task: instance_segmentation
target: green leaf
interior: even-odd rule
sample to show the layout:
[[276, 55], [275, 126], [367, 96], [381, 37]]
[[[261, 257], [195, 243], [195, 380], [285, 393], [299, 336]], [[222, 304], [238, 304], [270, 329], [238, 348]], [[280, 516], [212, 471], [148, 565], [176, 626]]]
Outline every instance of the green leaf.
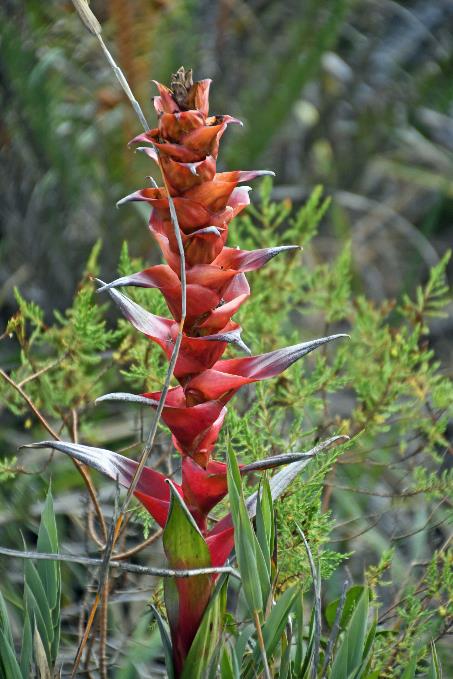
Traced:
[[271, 561], [274, 545], [274, 525], [273, 504], [268, 478], [264, 478], [261, 485], [261, 491], [258, 498], [256, 510], [256, 535], [267, 566], [268, 572], [271, 573]]
[[[51, 618], [52, 631], [48, 629], [48, 637], [50, 641], [50, 662], [54, 663], [58, 654], [60, 638], [60, 628], [61, 624], [60, 615], [61, 583], [61, 574], [59, 561], [38, 561], [36, 569], [44, 589], [46, 602]], [[41, 552], [59, 553], [59, 546], [58, 535], [54, 511], [52, 494], [49, 488], [42, 514], [37, 543], [37, 550]], [[35, 580], [35, 585], [32, 589], [43, 616], [45, 618], [41, 596], [38, 585]]]
[[53, 639], [51, 645], [51, 660], [54, 664], [58, 654], [60, 642], [61, 626], [61, 619], [59, 613], [59, 607], [58, 609], [58, 616], [59, 617], [55, 618], [55, 608], [53, 614], [54, 621], [53, 630]]
[[46, 654], [47, 658], [50, 659], [50, 645], [51, 641], [48, 635], [48, 629], [33, 593], [27, 583], [24, 583], [24, 595], [26, 603], [26, 607], [34, 617], [35, 621], [35, 625], [38, 629], [40, 638]]
[[226, 597], [228, 580], [228, 576], [223, 576], [220, 580], [212, 596], [190, 649], [184, 663], [181, 679], [201, 679], [206, 676], [220, 637], [222, 628], [222, 624], [226, 609]]
[[[219, 679], [219, 671], [220, 657], [222, 650], [223, 646], [223, 642], [222, 635], [220, 634], [216, 644], [214, 646], [213, 651], [210, 657], [209, 666], [203, 676], [203, 679]], [[222, 620], [222, 628], [225, 624], [225, 614]]]
[[363, 662], [361, 668], [364, 674], [369, 668], [371, 663], [373, 646], [376, 635], [376, 633], [378, 622], [378, 618], [377, 611], [375, 611], [374, 618], [367, 635], [364, 647], [363, 656]]
[[[344, 630], [354, 610], [357, 603], [363, 592], [364, 588], [362, 585], [353, 585], [347, 592], [345, 601], [340, 621], [340, 629]], [[334, 623], [338, 606], [341, 598], [338, 598], [328, 604], [325, 610], [325, 617], [329, 626], [332, 627]]]
[[[200, 575], [187, 578], [164, 578], [164, 597], [173, 640], [174, 652], [178, 653], [179, 662], [182, 662], [182, 649], [189, 651], [190, 642], [194, 639], [209, 600], [213, 587], [213, 577], [209, 575]], [[179, 494], [170, 481], [171, 497], [169, 512], [163, 535], [163, 545], [170, 567], [176, 569], [211, 568], [211, 558], [207, 543]], [[175, 638], [179, 639], [177, 644]]]
[[12, 633], [9, 620], [8, 612], [6, 607], [6, 603], [4, 599], [3, 595], [0, 591], [0, 629], [3, 633], [10, 646], [14, 648], [14, 645]]
[[348, 676], [348, 637], [349, 636], [345, 635], [339, 648], [334, 657], [331, 670], [330, 679], [346, 679]]
[[40, 612], [41, 616], [46, 627], [47, 639], [51, 642], [53, 641], [54, 633], [53, 624], [48, 602], [42, 583], [36, 568], [31, 560], [25, 560], [25, 576], [25, 582], [30, 589], [32, 593]]
[[220, 679], [240, 679], [240, 668], [237, 657], [235, 651], [228, 646], [226, 643], [223, 648], [223, 652], [221, 657], [220, 668]]
[[[286, 590], [278, 599], [277, 603], [273, 606], [267, 619], [262, 628], [264, 643], [267, 657], [271, 658], [281, 638], [288, 620], [288, 617], [300, 592], [300, 586], [296, 585]], [[257, 644], [244, 677], [252, 677], [262, 669], [260, 650]]]
[[357, 603], [353, 613], [345, 629], [343, 637], [340, 646], [335, 655], [332, 666], [331, 675], [331, 679], [344, 679], [353, 676], [361, 664], [364, 656], [364, 647], [368, 616], [368, 606], [369, 596], [367, 588], [363, 588], [362, 593]]
[[[170, 482], [171, 498], [169, 512], [163, 535], [163, 544], [166, 555], [172, 568], [178, 569], [193, 568], [204, 568], [211, 567], [210, 553], [206, 541], [181, 497]], [[194, 581], [199, 578], [210, 580], [210, 575], [202, 575], [189, 579]]]
[[157, 623], [161, 639], [164, 652], [165, 662], [168, 679], [174, 679], [174, 673], [172, 649], [171, 641], [165, 624], [161, 616], [155, 606], [151, 605], [151, 611]]
[[415, 679], [416, 672], [418, 659], [418, 655], [416, 652], [411, 658], [408, 665], [404, 671], [401, 677], [401, 679]]
[[235, 657], [237, 658], [239, 665], [241, 665], [247, 646], [252, 635], [254, 630], [254, 626], [250, 624], [245, 625], [236, 642], [234, 649]]
[[428, 679], [442, 679], [443, 675], [442, 669], [435, 645], [432, 641], [431, 646], [431, 652], [432, 654], [431, 663], [428, 674]]
[[348, 638], [348, 672], [353, 671], [361, 662], [364, 652], [364, 646], [368, 616], [368, 607], [369, 599], [368, 590], [365, 588], [357, 604], [347, 629]]
[[304, 659], [304, 643], [303, 639], [304, 623], [303, 596], [301, 592], [294, 603], [295, 623], [295, 645], [294, 666], [297, 674], [300, 673]]
[[[268, 567], [260, 546], [255, 534], [252, 529], [254, 540], [256, 564], [259, 582], [261, 590], [261, 596], [263, 603], [263, 611], [267, 609], [268, 602], [271, 595], [271, 591], [272, 587], [270, 567]], [[245, 516], [244, 514], [244, 522], [246, 519], [250, 522], [244, 503]]]
[[8, 635], [4, 630], [0, 630], [0, 661], [1, 679], [23, 679], [20, 667], [17, 661], [13, 648], [10, 644]]
[[297, 584], [292, 587], [287, 589], [278, 599], [276, 603], [272, 608], [268, 618], [263, 626], [262, 631], [267, 655], [272, 656], [281, 637], [288, 620], [289, 615], [297, 598], [300, 593], [300, 588]]
[[[158, 629], [153, 623], [155, 618], [152, 610], [145, 612], [140, 618], [132, 633], [128, 637], [126, 645], [122, 647], [121, 658], [121, 662], [116, 665], [115, 669], [111, 668], [109, 674], [109, 679], [139, 679], [143, 676], [142, 668], [149, 665], [160, 654], [161, 648]], [[173, 675], [168, 668], [166, 674], [167, 679], [173, 679]]]
[[244, 500], [239, 468], [235, 457], [229, 446], [228, 451], [228, 484], [231, 512], [235, 534], [235, 549], [245, 597], [251, 613], [262, 612], [270, 592], [271, 585], [269, 572], [262, 551], [252, 527]]
[[33, 652], [33, 645], [31, 624], [28, 609], [25, 607], [25, 613], [22, 637], [20, 661], [20, 666], [23, 678], [24, 679], [29, 679]]
[[282, 655], [280, 664], [279, 675], [278, 679], [288, 679], [290, 675], [291, 671], [291, 666], [292, 638], [291, 634], [287, 632], [282, 641]]
[[309, 672], [310, 668], [314, 666], [313, 658], [316, 630], [315, 618], [316, 616], [315, 608], [316, 607], [312, 606], [311, 614], [308, 629], [308, 635], [305, 654], [304, 653], [300, 674], [300, 676], [305, 678], [309, 676]]
[[310, 624], [310, 654], [309, 654], [312, 671], [315, 672], [319, 662], [321, 635], [321, 576], [319, 567], [316, 569], [310, 547], [301, 528], [295, 523], [297, 530], [302, 538], [309, 562], [310, 570], [313, 583], [314, 593], [314, 598], [312, 610], [312, 618]]
[[164, 599], [167, 616], [171, 631], [172, 630], [177, 629], [179, 622], [179, 592], [175, 578], [165, 578], [163, 583], [164, 593]]
[[[41, 519], [38, 535], [37, 550], [42, 552], [59, 553], [58, 536], [53, 505], [51, 490], [49, 489], [46, 499]], [[49, 607], [54, 610], [59, 604], [60, 590], [60, 571], [58, 562], [41, 560], [37, 565], [37, 570], [41, 579], [47, 596]]]

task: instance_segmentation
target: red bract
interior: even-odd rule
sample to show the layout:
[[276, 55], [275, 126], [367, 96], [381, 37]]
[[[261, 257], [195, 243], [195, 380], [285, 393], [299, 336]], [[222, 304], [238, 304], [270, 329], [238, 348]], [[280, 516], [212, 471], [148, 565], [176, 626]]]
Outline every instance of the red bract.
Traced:
[[[202, 533], [208, 546], [213, 566], [222, 566], [233, 548], [232, 522], [229, 514], [224, 517], [212, 528], [207, 527], [207, 514], [227, 495], [226, 463], [210, 460], [204, 468], [187, 455], [182, 457], [182, 484], [173, 483], [173, 487], [179, 494]], [[39, 448], [49, 447], [64, 453], [98, 471], [127, 488], [130, 484], [138, 465], [135, 461], [109, 450], [74, 443], [55, 441], [43, 441], [26, 447]], [[134, 494], [148, 510], [158, 524], [162, 527], [166, 526], [170, 504], [170, 492], [166, 477], [159, 472], [145, 466], [142, 472]], [[298, 453], [269, 458], [240, 467], [241, 474], [245, 475], [287, 464], [299, 464], [311, 458], [313, 451], [307, 453]], [[342, 437], [335, 437], [320, 446], [324, 448]]]
[[[208, 514], [227, 492], [225, 463], [212, 460], [212, 453], [226, 414], [226, 404], [241, 386], [278, 375], [305, 354], [342, 335], [334, 335], [256, 356], [222, 359], [228, 346], [250, 353], [241, 336], [241, 328], [232, 318], [251, 293], [245, 273], [259, 269], [275, 256], [299, 247], [291, 246], [244, 251], [225, 246], [232, 219], [249, 204], [249, 187], [239, 185], [263, 174], [273, 174], [266, 171], [236, 171], [216, 173], [216, 162], [220, 139], [229, 124], [240, 122], [229, 116], [209, 116], [208, 105], [209, 79], [193, 83], [190, 75], [181, 68], [173, 78], [171, 89], [156, 82], [159, 94], [153, 99], [159, 122], [156, 128], [138, 136], [131, 143], [140, 145], [138, 149], [160, 165], [167, 188], [144, 188], [119, 201], [118, 206], [133, 200], [145, 202], [150, 208], [149, 228], [167, 262], [102, 285], [134, 327], [160, 346], [169, 361], [179, 331], [182, 297], [179, 250], [170, 213], [168, 191], [172, 197], [178, 220], [186, 261], [187, 307], [180, 349], [174, 372], [180, 386], [170, 389], [163, 405], [162, 418], [171, 432], [174, 445], [182, 457], [182, 482], [172, 490], [179, 498], [171, 505], [169, 488], [163, 475], [148, 468], [143, 469], [135, 494], [159, 524], [165, 526], [164, 547], [171, 567], [223, 566], [233, 546], [233, 530], [231, 518], [227, 516], [212, 529], [208, 528]], [[208, 575], [202, 595], [199, 586], [181, 582], [166, 589], [176, 674], [180, 672], [206, 606], [215, 578]], [[52, 444], [57, 448], [128, 486], [138, 464], [114, 453], [72, 444]], [[165, 318], [154, 315], [117, 290], [121, 285], [160, 289], [165, 299], [172, 318]], [[204, 556], [199, 560], [177, 552], [178, 540], [169, 533], [183, 520], [185, 511], [189, 518], [188, 529]], [[156, 409], [161, 392], [138, 395], [112, 394], [100, 399], [136, 401]], [[276, 462], [271, 460], [258, 465], [260, 469], [275, 467]], [[242, 473], [250, 472], [254, 465], [249, 465]], [[288, 458], [282, 459], [277, 464], [288, 463]]]

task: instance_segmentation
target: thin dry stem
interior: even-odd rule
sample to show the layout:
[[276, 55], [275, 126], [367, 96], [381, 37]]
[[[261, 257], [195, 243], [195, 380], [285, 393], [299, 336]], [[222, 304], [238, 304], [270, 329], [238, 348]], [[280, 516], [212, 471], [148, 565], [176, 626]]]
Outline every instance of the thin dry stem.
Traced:
[[[128, 489], [116, 522], [112, 523], [99, 576], [99, 582], [98, 591], [90, 614], [82, 641], [78, 649], [72, 672], [72, 677], [76, 674], [82, 653], [90, 632], [105, 584], [111, 556], [121, 532], [124, 516], [151, 451], [153, 447], [158, 425], [170, 385], [171, 379], [178, 356], [181, 343], [186, 312], [186, 281], [185, 256], [176, 211], [160, 161], [159, 162], [161, 171], [168, 198], [170, 214], [179, 251], [181, 266], [181, 321], [158, 406], [149, 434], [137, 467]], [[131, 103], [144, 130], [148, 132], [149, 126], [139, 104], [136, 100], [123, 73], [114, 60], [102, 38], [100, 24], [85, 2], [79, 0], [74, 3], [83, 21], [89, 30], [96, 35], [109, 64], [114, 72]]]
[[107, 670], [108, 664], [106, 651], [108, 630], [108, 613], [109, 591], [110, 587], [109, 578], [107, 578], [105, 584], [102, 594], [99, 621], [99, 671], [100, 679], [108, 679], [108, 674]]
[[263, 667], [264, 669], [263, 673], [266, 679], [272, 679], [269, 667], [265, 646], [264, 640], [262, 632], [261, 624], [258, 611], [253, 611], [253, 618], [257, 634], [258, 643], [263, 663]]
[[[16, 383], [0, 368], [0, 376], [13, 388], [18, 392], [45, 429], [56, 441], [62, 441], [57, 432], [53, 429], [46, 419], [38, 409], [31, 399], [20, 386]], [[107, 529], [104, 517], [98, 500], [96, 491], [91, 479], [89, 472], [86, 466], [75, 460], [73, 462], [83, 479], [91, 499], [104, 536], [106, 537], [107, 533]]]
[[67, 352], [60, 357], [37, 371], [31, 375], [28, 376], [18, 383], [18, 387], [22, 387], [26, 384], [36, 379], [46, 373], [50, 370], [56, 367], [68, 356], [69, 352]]
[[[233, 568], [229, 566], [221, 567], [214, 567], [194, 569], [172, 569], [147, 567], [115, 560], [109, 561], [109, 568], [114, 568], [123, 571], [140, 575], [164, 577], [179, 577], [184, 578], [202, 575], [209, 575], [223, 573], [228, 574], [240, 580], [240, 574]], [[0, 547], [0, 555], [26, 559], [75, 563], [88, 566], [98, 566], [102, 564], [104, 560], [89, 557], [66, 555], [58, 553], [48, 553], [32, 551], [23, 551]]]
[[91, 507], [89, 505], [87, 515], [87, 527], [88, 533], [93, 541], [96, 543], [101, 550], [105, 550], [105, 543], [100, 537], [97, 532], [94, 521], [94, 515]]

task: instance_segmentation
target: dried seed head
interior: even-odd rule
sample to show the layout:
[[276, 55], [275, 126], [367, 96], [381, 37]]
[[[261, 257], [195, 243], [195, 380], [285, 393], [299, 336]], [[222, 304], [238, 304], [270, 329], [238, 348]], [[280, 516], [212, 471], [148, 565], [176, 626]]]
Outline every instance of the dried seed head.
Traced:
[[185, 69], [182, 65], [176, 73], [172, 74], [171, 83], [170, 87], [174, 98], [178, 105], [182, 109], [187, 109], [191, 108], [191, 96], [194, 83], [193, 84], [192, 69], [185, 70]]

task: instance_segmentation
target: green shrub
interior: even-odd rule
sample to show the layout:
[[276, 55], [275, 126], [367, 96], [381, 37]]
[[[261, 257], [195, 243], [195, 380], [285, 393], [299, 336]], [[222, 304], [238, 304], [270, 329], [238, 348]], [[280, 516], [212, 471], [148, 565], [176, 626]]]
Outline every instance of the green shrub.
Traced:
[[[350, 435], [350, 443], [315, 458], [275, 507], [278, 550], [267, 555], [273, 576], [268, 584], [278, 605], [267, 610], [263, 633], [271, 673], [278, 677], [320, 676], [330, 636], [334, 640], [328, 677], [393, 677], [440, 676], [438, 652], [447, 673], [453, 662], [444, 642], [453, 621], [452, 559], [447, 526], [451, 518], [452, 476], [444, 460], [448, 446], [447, 428], [453, 401], [453, 389], [430, 340], [430, 320], [442, 314], [451, 297], [444, 278], [448, 255], [433, 269], [425, 285], [399, 299], [374, 303], [360, 294], [360, 282], [354, 272], [354, 253], [348, 244], [341, 245], [331, 264], [317, 259], [316, 230], [327, 206], [318, 188], [302, 209], [271, 201], [272, 184], [266, 181], [249, 216], [239, 218], [232, 238], [246, 248], [302, 243], [303, 253], [275, 259], [252, 280], [254, 295], [239, 315], [254, 353], [337, 331], [349, 332], [351, 340], [312, 356], [277, 379], [249, 388], [230, 413], [217, 449], [219, 453], [233, 449], [242, 462], [311, 448], [317, 441], [336, 434]], [[18, 310], [9, 323], [3, 341], [9, 343], [9, 370], [0, 383], [2, 400], [14, 417], [2, 436], [5, 459], [0, 469], [4, 504], [9, 507], [10, 521], [3, 543], [22, 549], [16, 528], [33, 528], [33, 498], [44, 489], [51, 468], [55, 496], [80, 492], [80, 483], [62, 459], [42, 468], [42, 478], [28, 475], [36, 465], [37, 453], [21, 452], [16, 461], [16, 442], [28, 442], [45, 422], [55, 433], [95, 445], [104, 443], [133, 452], [143, 441], [143, 414], [134, 422], [103, 406], [92, 408], [95, 398], [117, 386], [120, 371], [126, 386], [143, 391], [160, 388], [166, 368], [159, 352], [121, 320], [108, 326], [105, 317], [107, 305], [98, 303], [91, 275], [97, 275], [99, 246], [95, 247], [71, 308], [49, 321], [40, 309], [17, 292]], [[263, 657], [241, 594], [236, 613], [226, 612], [225, 645], [215, 651], [222, 677], [251, 676]], [[146, 676], [139, 649], [144, 640], [157, 658], [155, 629], [150, 633], [142, 622], [137, 646], [121, 665], [118, 676]], [[102, 529], [89, 512], [70, 526], [65, 519], [60, 539], [84, 541], [85, 525], [93, 549]], [[319, 662], [314, 663], [316, 597], [312, 599], [313, 578], [323, 591]], [[74, 567], [72, 576], [63, 569], [63, 591], [68, 600], [76, 596], [74, 582], [87, 586], [83, 568]], [[334, 624], [335, 599], [339, 598], [346, 572], [358, 583], [347, 591], [340, 626]], [[132, 621], [123, 627], [117, 604], [110, 604], [111, 635], [132, 635]], [[163, 313], [160, 298], [154, 291], [136, 290], [131, 295], [157, 313]], [[74, 639], [67, 633], [78, 617], [72, 612], [63, 615], [62, 642], [65, 652], [75, 653]], [[162, 428], [153, 462], [163, 453], [172, 474], [169, 437]], [[137, 543], [143, 513], [132, 510], [128, 548]], [[130, 259], [125, 245], [120, 260], [121, 275], [141, 264]], [[71, 521], [73, 506], [64, 504], [59, 511]], [[3, 613], [3, 638], [13, 648]], [[6, 578], [5, 597], [15, 591], [15, 584]], [[257, 527], [257, 540], [263, 550], [263, 530]], [[122, 588], [135, 579], [123, 573]], [[237, 585], [230, 581], [231, 596], [238, 596]], [[146, 538], [156, 528], [146, 521]], [[159, 588], [153, 602], [159, 607]], [[111, 578], [111, 594], [118, 584]]]

